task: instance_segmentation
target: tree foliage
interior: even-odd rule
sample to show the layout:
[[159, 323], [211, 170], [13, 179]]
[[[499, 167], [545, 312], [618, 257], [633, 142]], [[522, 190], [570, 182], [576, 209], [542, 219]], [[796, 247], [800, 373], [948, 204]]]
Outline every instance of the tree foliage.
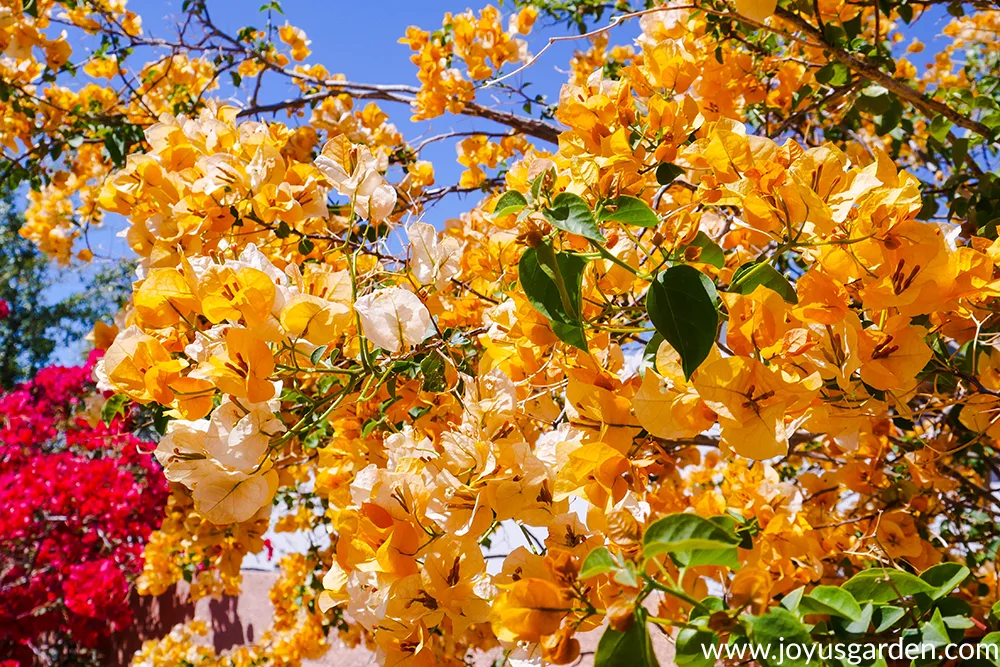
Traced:
[[[47, 255], [18, 233], [24, 220], [15, 213], [11, 203], [0, 202], [0, 297], [5, 315], [0, 320], [0, 387], [11, 389], [16, 383], [29, 379], [50, 361], [60, 346], [67, 345], [89, 332], [95, 322], [120, 308], [128, 298], [131, 287], [128, 262], [116, 262], [97, 267], [92, 271], [72, 273], [50, 267]], [[77, 277], [83, 284], [79, 290], [60, 298], [56, 291]]]

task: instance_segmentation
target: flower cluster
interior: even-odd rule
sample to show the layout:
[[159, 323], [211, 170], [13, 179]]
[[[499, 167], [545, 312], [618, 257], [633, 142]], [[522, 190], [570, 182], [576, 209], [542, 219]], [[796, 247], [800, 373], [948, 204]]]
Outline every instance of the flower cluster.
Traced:
[[[442, 115], [446, 112], [457, 113], [475, 98], [475, 82], [484, 80], [498, 73], [505, 64], [515, 63], [526, 59], [526, 44], [517, 35], [529, 34], [537, 12], [532, 8], [525, 9], [510, 25], [509, 30], [504, 29], [500, 12], [492, 6], [486, 6], [477, 17], [471, 10], [457, 15], [446, 14], [442, 22], [442, 29], [433, 33], [414, 27], [408, 28], [406, 36], [399, 41], [406, 44], [415, 52], [410, 59], [419, 68], [418, 77], [422, 85], [416, 101], [414, 119], [427, 119]], [[465, 72], [455, 66], [458, 60], [465, 65]]]
[[48, 367], [0, 398], [0, 508], [0, 550], [3, 554], [3, 567], [0, 571], [0, 648], [17, 655], [31, 656], [28, 645], [68, 652], [75, 645], [93, 649], [101, 638], [128, 626], [132, 619], [129, 603], [130, 584], [141, 571], [143, 543], [160, 522], [167, 489], [159, 469], [140, 448], [141, 442], [129, 433], [132, 424], [119, 416], [108, 424], [99, 421], [100, 395], [94, 395], [91, 376], [94, 354], [86, 366], [72, 368]]

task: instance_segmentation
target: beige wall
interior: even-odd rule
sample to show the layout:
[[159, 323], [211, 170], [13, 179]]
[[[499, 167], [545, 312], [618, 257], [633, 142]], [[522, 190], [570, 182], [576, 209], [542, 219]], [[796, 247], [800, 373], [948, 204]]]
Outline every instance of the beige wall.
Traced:
[[[239, 597], [224, 596], [219, 600], [203, 599], [194, 604], [186, 602], [186, 587], [182, 585], [175, 590], [157, 598], [134, 596], [133, 605], [135, 624], [127, 631], [113, 637], [109, 653], [115, 657], [114, 665], [127, 665], [133, 653], [140, 647], [143, 640], [163, 636], [176, 624], [195, 618], [205, 621], [211, 628], [207, 641], [218, 651], [254, 641], [260, 633], [271, 626], [273, 611], [268, 594], [276, 577], [272, 572], [244, 571], [243, 589]], [[306, 665], [327, 665], [339, 667], [361, 667], [375, 664], [373, 654], [363, 649], [350, 649], [336, 644], [322, 660], [306, 662]], [[657, 631], [652, 639], [662, 667], [671, 665], [672, 645]], [[599, 637], [599, 631], [579, 636], [583, 652], [594, 651]], [[476, 657], [476, 667], [489, 667], [497, 656], [487, 654]], [[591, 667], [592, 655], [586, 655], [575, 667]]]

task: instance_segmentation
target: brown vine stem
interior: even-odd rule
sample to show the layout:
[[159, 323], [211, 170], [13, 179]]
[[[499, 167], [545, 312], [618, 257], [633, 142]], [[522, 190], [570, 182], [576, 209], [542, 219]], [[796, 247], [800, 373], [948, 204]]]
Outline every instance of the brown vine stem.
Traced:
[[[329, 88], [321, 92], [268, 104], [247, 107], [239, 112], [238, 117], [274, 112], [300, 107], [342, 94], [347, 94], [356, 99], [372, 99], [410, 105], [415, 101], [415, 96], [419, 89], [410, 86], [390, 85], [359, 84], [332, 81], [322, 84]], [[469, 102], [459, 111], [461, 115], [485, 119], [512, 128], [518, 132], [557, 145], [559, 135], [562, 130], [557, 126], [544, 121], [488, 107], [475, 102]]]
[[956, 125], [992, 141], [992, 131], [984, 124], [962, 114], [943, 103], [928, 97], [917, 90], [897, 80], [874, 65], [830, 43], [822, 32], [799, 15], [779, 7], [776, 11], [776, 16], [789, 23], [799, 30], [821, 43], [823, 48], [832, 54], [835, 59], [862, 77], [885, 88], [905, 100], [929, 118], [941, 115]]

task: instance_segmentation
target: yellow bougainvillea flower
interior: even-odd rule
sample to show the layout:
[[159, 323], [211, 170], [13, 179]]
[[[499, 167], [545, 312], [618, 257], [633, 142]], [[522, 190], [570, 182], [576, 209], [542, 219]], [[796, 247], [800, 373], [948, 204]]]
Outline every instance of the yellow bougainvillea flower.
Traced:
[[397, 352], [404, 348], [418, 344], [426, 338], [431, 324], [430, 313], [416, 294], [405, 289], [392, 287], [380, 289], [359, 298], [353, 305], [359, 316], [364, 334], [375, 345], [391, 352]]
[[862, 331], [859, 342], [859, 353], [862, 360], [861, 371], [861, 379], [875, 389], [905, 393], [913, 389], [916, 383], [916, 377], [923, 369], [932, 356], [932, 351], [923, 339], [927, 331], [922, 327], [910, 324], [909, 318], [901, 315], [889, 318], [882, 329], [866, 329]]
[[729, 607], [735, 609], [747, 609], [751, 614], [758, 615], [764, 612], [771, 600], [772, 578], [771, 573], [756, 567], [744, 567], [737, 572], [730, 585], [730, 598]]
[[615, 504], [626, 494], [629, 485], [622, 475], [631, 470], [630, 461], [617, 449], [603, 442], [586, 442], [570, 452], [566, 463], [559, 469], [555, 486], [555, 499], [560, 500], [579, 491], [594, 505], [600, 507], [608, 507]]
[[327, 142], [315, 164], [339, 193], [350, 198], [355, 212], [362, 218], [377, 221], [383, 220], [391, 214], [395, 206], [397, 197], [396, 191], [383, 177], [380, 172], [384, 167], [366, 146], [354, 144], [344, 135], [338, 135]]
[[[657, 349], [655, 369], [647, 369], [641, 385], [632, 400], [633, 411], [639, 424], [654, 436], [666, 439], [678, 439], [692, 437], [709, 429], [716, 422], [716, 416], [703, 401], [695, 389], [685, 381], [679, 354], [664, 340]], [[718, 352], [714, 349], [709, 361], [718, 357]]]
[[156, 268], [151, 270], [147, 276], [134, 291], [134, 306], [138, 316], [146, 326], [154, 328], [163, 328], [175, 325], [182, 319], [186, 318], [200, 306], [188, 280], [178, 270], [171, 268]]
[[220, 390], [239, 398], [245, 398], [253, 402], [263, 402], [271, 399], [275, 394], [275, 387], [270, 378], [274, 370], [274, 358], [267, 343], [257, 338], [248, 330], [234, 327], [227, 330], [224, 337], [225, 344], [222, 350], [210, 358], [204, 372]]
[[461, 259], [462, 245], [457, 239], [447, 236], [441, 239], [432, 225], [424, 223], [414, 223], [406, 230], [411, 252], [410, 266], [415, 279], [423, 285], [433, 284], [439, 290], [443, 289], [450, 279], [458, 275], [461, 270]]
[[202, 278], [199, 286], [202, 297], [202, 311], [207, 319], [214, 324], [227, 321], [236, 324], [243, 322], [249, 329], [263, 325], [270, 317], [276, 294], [276, 287], [273, 279], [261, 270], [245, 266], [234, 268], [222, 266], [209, 269]]
[[709, 408], [718, 414], [724, 442], [740, 455], [760, 460], [782, 455], [788, 451], [788, 438], [795, 426], [786, 423], [786, 417], [794, 404], [809, 400], [815, 389], [787, 384], [780, 375], [754, 359], [745, 357], [726, 357], [701, 367], [693, 382], [696, 389]]
[[177, 379], [185, 365], [182, 361], [173, 359], [158, 339], [144, 333], [137, 327], [133, 325], [120, 333], [94, 369], [99, 382], [99, 387], [121, 392], [140, 403], [155, 401], [164, 404], [168, 404], [175, 398], [168, 384]]
[[763, 22], [774, 13], [777, 6], [777, 0], [734, 0], [737, 11], [741, 15], [758, 22]]
[[301, 29], [287, 23], [279, 28], [279, 36], [281, 40], [291, 48], [291, 55], [294, 60], [300, 62], [308, 58], [311, 52], [308, 47], [311, 41], [307, 39], [306, 33]]
[[543, 636], [554, 634], [559, 628], [562, 619], [569, 610], [569, 602], [560, 588], [545, 579], [526, 578], [518, 581], [497, 596], [491, 608], [490, 621], [496, 636], [502, 641], [516, 641], [539, 642]]
[[571, 372], [566, 391], [567, 405], [567, 416], [571, 424], [592, 434], [593, 440], [600, 440], [623, 452], [627, 452], [640, 427], [633, 414], [629, 399], [621, 394], [621, 382], [605, 374], [598, 374], [585, 369], [575, 369]]
[[218, 525], [225, 525], [247, 521], [270, 503], [278, 487], [278, 474], [273, 470], [269, 470], [261, 474], [251, 475], [221, 472], [195, 481], [192, 494], [196, 509], [209, 521]]
[[351, 310], [349, 306], [341, 303], [302, 293], [292, 298], [281, 311], [280, 320], [282, 327], [290, 336], [303, 338], [316, 345], [325, 345], [337, 339], [351, 320]]

